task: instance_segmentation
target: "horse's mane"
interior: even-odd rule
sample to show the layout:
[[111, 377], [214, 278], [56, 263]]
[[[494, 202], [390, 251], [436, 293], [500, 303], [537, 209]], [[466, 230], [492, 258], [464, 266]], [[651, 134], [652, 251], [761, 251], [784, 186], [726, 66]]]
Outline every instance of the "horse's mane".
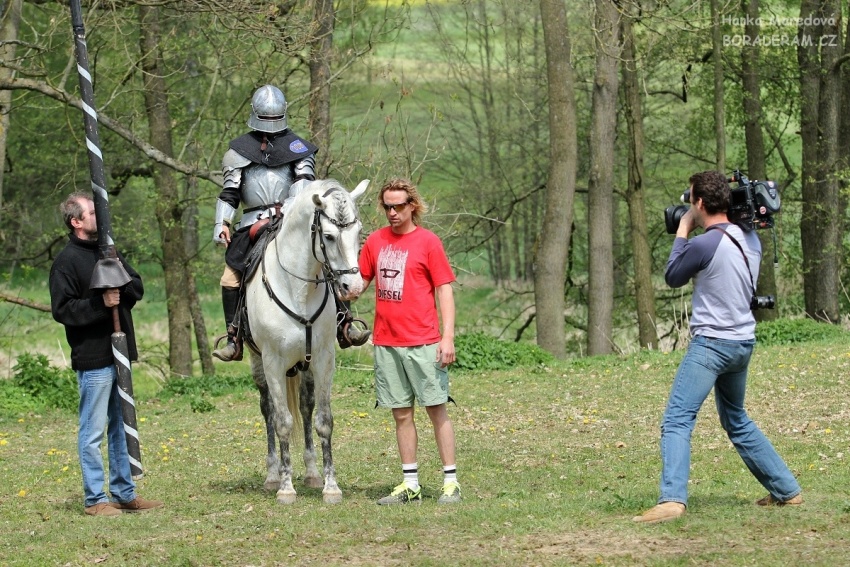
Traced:
[[309, 187], [320, 195], [326, 195], [333, 201], [336, 212], [335, 219], [342, 224], [346, 224], [355, 221], [358, 217], [357, 209], [349, 195], [349, 193], [341, 183], [334, 179], [315, 180]]

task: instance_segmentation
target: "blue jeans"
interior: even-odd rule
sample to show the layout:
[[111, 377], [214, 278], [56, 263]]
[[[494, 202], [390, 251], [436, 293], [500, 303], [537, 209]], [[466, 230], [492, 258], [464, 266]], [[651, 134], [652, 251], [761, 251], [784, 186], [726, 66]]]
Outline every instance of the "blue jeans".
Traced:
[[785, 501], [800, 493], [801, 489], [790, 470], [769, 441], [745, 412], [744, 403], [748, 367], [755, 340], [736, 341], [694, 336], [677, 372], [661, 425], [661, 443], [662, 471], [659, 502], [676, 502], [687, 504], [690, 461], [690, 440], [700, 408], [713, 387], [715, 391], [716, 406], [721, 425], [740, 456], [750, 471], [776, 500]]
[[80, 397], [79, 416], [78, 450], [81, 466], [86, 508], [109, 500], [104, 487], [105, 478], [101, 445], [105, 429], [107, 430], [109, 467], [109, 489], [113, 500], [124, 503], [135, 499], [135, 484], [132, 478], [129, 457], [126, 442], [116, 369], [113, 365], [101, 369], [77, 371], [78, 384]]

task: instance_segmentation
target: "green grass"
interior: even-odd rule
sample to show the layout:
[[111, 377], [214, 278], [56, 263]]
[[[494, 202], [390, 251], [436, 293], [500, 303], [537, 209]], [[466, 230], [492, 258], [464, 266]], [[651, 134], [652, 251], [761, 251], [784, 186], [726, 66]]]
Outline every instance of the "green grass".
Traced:
[[[142, 496], [166, 500], [165, 509], [108, 520], [83, 516], [73, 412], [33, 412], [0, 418], [0, 564], [5, 565], [344, 565], [714, 565], [841, 564], [850, 553], [850, 402], [847, 398], [850, 345], [844, 336], [822, 342], [758, 347], [751, 369], [748, 409], [799, 478], [807, 503], [794, 509], [760, 509], [752, 503], [766, 492], [747, 471], [719, 427], [709, 399], [695, 430], [689, 512], [681, 521], [655, 526], [634, 525], [629, 518], [655, 503], [659, 473], [658, 424], [681, 352], [586, 358], [509, 371], [453, 373], [451, 414], [457, 433], [459, 473], [465, 500], [456, 508], [435, 505], [442, 474], [425, 412], [417, 411], [420, 434], [420, 475], [426, 498], [421, 507], [379, 508], [374, 502], [400, 480], [392, 418], [387, 410], [374, 409], [371, 374], [346, 353], [346, 368], [338, 372], [334, 392], [336, 469], [345, 500], [338, 506], [323, 505], [320, 491], [296, 485], [298, 500], [293, 506], [276, 505], [274, 495], [263, 491], [265, 441], [254, 391], [231, 380], [223, 395], [206, 395], [214, 410], [197, 414], [190, 409], [197, 390], [139, 400], [137, 413], [146, 473], [138, 488]], [[297, 476], [304, 472], [298, 447], [294, 461]]]

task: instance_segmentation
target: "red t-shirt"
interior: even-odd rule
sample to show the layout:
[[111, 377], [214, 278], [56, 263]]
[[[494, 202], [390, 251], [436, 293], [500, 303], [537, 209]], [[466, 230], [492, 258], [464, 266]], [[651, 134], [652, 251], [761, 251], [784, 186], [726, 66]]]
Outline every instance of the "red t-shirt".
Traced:
[[389, 226], [370, 234], [362, 248], [359, 260], [359, 268], [364, 278], [375, 282], [376, 312], [373, 333], [373, 344], [380, 346], [417, 346], [439, 342], [441, 336], [435, 298], [435, 288], [456, 280], [439, 237], [430, 231], [421, 227], [403, 235], [394, 234]]

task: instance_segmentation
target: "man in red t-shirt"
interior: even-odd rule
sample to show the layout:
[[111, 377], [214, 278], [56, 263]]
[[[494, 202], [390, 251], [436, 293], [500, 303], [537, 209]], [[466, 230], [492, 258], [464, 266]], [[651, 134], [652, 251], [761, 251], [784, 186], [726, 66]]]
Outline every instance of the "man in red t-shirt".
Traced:
[[452, 285], [455, 278], [439, 237], [419, 225], [421, 216], [427, 209], [414, 184], [405, 179], [391, 179], [380, 189], [378, 204], [385, 211], [389, 225], [368, 236], [360, 255], [359, 267], [366, 286], [375, 279], [376, 311], [374, 330], [376, 389], [378, 406], [392, 408], [404, 481], [377, 503], [383, 505], [422, 502], [418, 478], [417, 449], [418, 436], [414, 420], [414, 398], [425, 408], [434, 428], [436, 443], [444, 469], [444, 483], [438, 503], [449, 504], [461, 501], [460, 486], [457, 481], [454, 431], [445, 406], [449, 400], [447, 366], [455, 361], [454, 332], [455, 312]]

